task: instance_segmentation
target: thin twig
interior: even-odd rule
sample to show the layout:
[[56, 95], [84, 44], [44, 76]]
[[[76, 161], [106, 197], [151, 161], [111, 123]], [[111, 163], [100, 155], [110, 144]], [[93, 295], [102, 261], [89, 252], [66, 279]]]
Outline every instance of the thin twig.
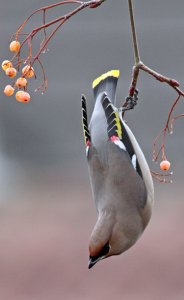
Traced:
[[134, 49], [135, 65], [137, 65], [139, 63], [140, 59], [138, 44], [136, 31], [135, 24], [134, 12], [133, 7], [132, 0], [128, 0], [129, 9], [130, 19], [132, 35], [132, 37]]
[[[43, 7], [33, 12], [19, 27], [15, 35], [17, 39], [22, 30], [30, 19], [37, 13], [41, 12], [45, 12], [50, 9], [54, 7], [59, 6], [66, 4], [78, 4], [79, 6], [75, 9], [70, 12], [47, 23], [42, 22], [44, 23], [42, 25], [36, 28], [34, 28], [22, 42], [21, 45], [19, 52], [14, 55], [11, 61], [12, 61], [19, 55], [21, 50], [24, 45], [29, 39], [34, 37], [39, 31], [44, 30], [49, 27], [57, 23], [61, 22], [61, 25], [57, 26], [57, 30], [53, 30], [55, 35], [56, 32], [65, 21], [71, 18], [71, 17], [87, 7], [94, 8], [100, 5], [107, 0], [95, 0], [86, 2], [74, 0], [72, 1], [67, 0], [69, 1], [62, 1], [55, 4]], [[43, 50], [50, 40], [50, 35], [41, 46], [40, 44], [40, 49], [36, 55], [36, 57], [40, 55]], [[65, 20], [64, 21], [64, 22], [61, 21]]]
[[[135, 91], [139, 74], [139, 68], [137, 67], [139, 64], [140, 60], [139, 49], [138, 44], [136, 31], [135, 24], [134, 11], [133, 7], [132, 0], [128, 0], [128, 4], [129, 10], [130, 20], [132, 37], [134, 52], [134, 62], [135, 60], [133, 71], [132, 80], [129, 91], [129, 96], [133, 96]], [[126, 105], [127, 104], [122, 105], [125, 107]]]
[[176, 90], [179, 95], [184, 96], [184, 91], [183, 91], [179, 88], [180, 84], [179, 82], [174, 79], [170, 78], [160, 74], [160, 73], [157, 72], [146, 66], [144, 63], [140, 62], [139, 67], [138, 65], [139, 69], [140, 69], [151, 75], [157, 80], [161, 82], [166, 83], [172, 87], [172, 88]]
[[172, 121], [171, 119], [170, 130], [171, 135], [173, 133], [173, 129], [175, 121], [180, 118], [183, 118], [184, 116], [184, 114], [180, 114], [180, 115], [173, 117]]
[[[168, 133], [172, 133], [173, 129], [173, 124], [175, 120], [176, 119], [183, 116], [183, 115], [178, 116], [174, 118], [171, 121], [172, 114], [174, 110], [174, 109], [179, 101], [181, 97], [181, 96], [179, 93], [178, 96], [174, 102], [173, 103], [170, 109], [166, 123], [164, 127], [161, 131], [156, 137], [153, 142], [153, 160], [156, 161], [157, 161], [160, 155], [161, 152], [162, 154], [162, 160], [166, 160], [165, 147], [165, 142], [166, 136]], [[162, 137], [161, 141], [161, 145], [158, 151], [156, 148], [158, 144], [161, 137]], [[171, 126], [170, 124], [171, 122]]]
[[173, 174], [172, 172], [165, 174], [159, 173], [152, 171], [151, 172], [152, 176], [156, 179], [161, 183], [171, 183], [174, 182], [170, 179], [169, 181], [167, 178], [172, 176]]

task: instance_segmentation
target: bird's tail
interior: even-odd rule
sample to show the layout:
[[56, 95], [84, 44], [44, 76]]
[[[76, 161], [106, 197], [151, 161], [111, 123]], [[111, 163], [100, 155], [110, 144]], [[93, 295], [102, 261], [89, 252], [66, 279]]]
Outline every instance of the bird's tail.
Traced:
[[110, 99], [112, 103], [115, 103], [115, 96], [117, 83], [120, 73], [120, 71], [118, 70], [112, 70], [108, 72], [103, 74], [94, 80], [92, 85], [95, 99], [97, 99], [97, 98], [99, 94], [104, 92], [106, 93], [108, 98]]

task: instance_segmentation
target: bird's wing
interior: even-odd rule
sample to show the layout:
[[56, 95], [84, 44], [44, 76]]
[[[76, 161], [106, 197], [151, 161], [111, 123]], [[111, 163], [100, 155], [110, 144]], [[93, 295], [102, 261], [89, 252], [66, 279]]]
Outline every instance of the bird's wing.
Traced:
[[82, 110], [82, 120], [83, 130], [85, 143], [86, 147], [89, 147], [91, 143], [91, 138], [90, 131], [88, 125], [87, 109], [86, 104], [86, 99], [84, 95], [83, 94], [81, 98]]
[[128, 154], [131, 160], [133, 166], [140, 176], [142, 177], [142, 173], [137, 159], [136, 154], [128, 134], [119, 116], [119, 114], [118, 110], [111, 102], [107, 96], [105, 96], [102, 100], [102, 104], [105, 114], [107, 122], [107, 129], [108, 135], [110, 140], [120, 148], [125, 151], [127, 151]]

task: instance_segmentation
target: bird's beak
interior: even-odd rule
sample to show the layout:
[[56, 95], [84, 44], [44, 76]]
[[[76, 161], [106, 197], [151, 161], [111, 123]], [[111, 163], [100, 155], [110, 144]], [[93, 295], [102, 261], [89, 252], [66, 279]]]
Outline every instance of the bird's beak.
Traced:
[[104, 255], [103, 257], [97, 258], [93, 257], [89, 257], [88, 268], [89, 269], [91, 269], [96, 263], [106, 257]]
[[88, 269], [90, 269], [96, 264], [98, 260], [94, 260], [93, 256], [92, 258], [91, 256], [89, 259], [88, 265]]

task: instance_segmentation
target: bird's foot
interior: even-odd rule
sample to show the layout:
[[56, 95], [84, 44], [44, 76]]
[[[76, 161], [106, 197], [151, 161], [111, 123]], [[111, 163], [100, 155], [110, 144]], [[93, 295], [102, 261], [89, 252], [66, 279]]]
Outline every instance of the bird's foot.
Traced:
[[138, 99], [138, 91], [136, 88], [133, 96], [128, 96], [126, 99], [125, 103], [122, 108], [123, 111], [131, 110], [132, 109], [136, 106]]

